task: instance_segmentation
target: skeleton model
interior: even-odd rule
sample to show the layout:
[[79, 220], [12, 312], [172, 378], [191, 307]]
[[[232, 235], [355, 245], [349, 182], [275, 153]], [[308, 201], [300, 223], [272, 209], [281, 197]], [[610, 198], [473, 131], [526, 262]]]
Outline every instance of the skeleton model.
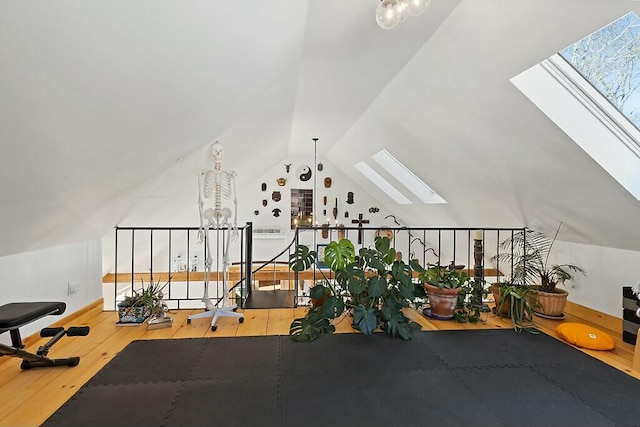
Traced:
[[[237, 201], [235, 187], [235, 171], [226, 171], [222, 169], [223, 146], [216, 141], [212, 146], [212, 152], [214, 166], [213, 170], [202, 171], [199, 176], [199, 197], [198, 202], [200, 218], [200, 228], [198, 234], [199, 243], [205, 242], [207, 255], [205, 260], [204, 273], [204, 294], [202, 300], [205, 305], [205, 312], [188, 316], [188, 324], [192, 319], [212, 317], [211, 326], [212, 332], [217, 329], [216, 322], [219, 317], [233, 317], [238, 318], [240, 323], [244, 321], [243, 314], [234, 312], [238, 305], [229, 305], [229, 296], [228, 272], [229, 264], [229, 246], [231, 241], [237, 239], [239, 235], [237, 224]], [[211, 269], [213, 262], [209, 234], [210, 229], [221, 230], [222, 234], [227, 229], [228, 237], [223, 245], [222, 268], [223, 293], [222, 306], [217, 308], [218, 303], [214, 303], [209, 296], [209, 284]], [[223, 200], [232, 199], [234, 205], [233, 222], [231, 222], [232, 211], [227, 207], [223, 207]], [[213, 207], [205, 208], [205, 202], [210, 206], [212, 201]]]

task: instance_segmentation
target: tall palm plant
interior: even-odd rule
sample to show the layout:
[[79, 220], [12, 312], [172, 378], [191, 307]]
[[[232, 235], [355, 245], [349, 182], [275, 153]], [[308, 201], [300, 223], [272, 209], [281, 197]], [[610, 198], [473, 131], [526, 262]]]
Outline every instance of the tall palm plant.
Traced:
[[500, 243], [500, 248], [506, 251], [493, 256], [491, 260], [508, 263], [512, 266], [512, 273], [510, 279], [511, 283], [524, 285], [533, 284], [540, 284], [540, 291], [554, 293], [557, 285], [574, 278], [574, 273], [586, 274], [582, 268], [572, 264], [550, 264], [549, 259], [562, 224], [561, 222], [553, 238], [551, 238], [540, 232], [528, 229], [518, 232]]

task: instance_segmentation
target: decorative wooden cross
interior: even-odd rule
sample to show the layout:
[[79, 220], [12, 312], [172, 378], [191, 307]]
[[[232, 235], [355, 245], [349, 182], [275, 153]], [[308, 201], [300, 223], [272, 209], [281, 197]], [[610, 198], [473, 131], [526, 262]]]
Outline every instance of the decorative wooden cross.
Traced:
[[353, 225], [354, 224], [358, 224], [359, 229], [358, 232], [358, 244], [362, 244], [363, 229], [362, 231], [363, 224], [368, 224], [370, 220], [364, 220], [363, 218], [363, 214], [359, 214], [359, 216], [357, 220], [352, 220]]

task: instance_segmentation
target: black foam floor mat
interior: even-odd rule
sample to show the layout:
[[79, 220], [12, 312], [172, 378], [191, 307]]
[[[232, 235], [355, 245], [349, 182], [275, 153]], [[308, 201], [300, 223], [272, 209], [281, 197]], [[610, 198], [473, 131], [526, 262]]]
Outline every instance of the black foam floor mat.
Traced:
[[189, 425], [290, 426], [365, 425], [369, 426], [418, 425], [451, 426], [640, 426], [640, 381], [546, 335], [517, 334], [511, 330], [467, 330], [463, 331], [424, 331], [405, 343], [381, 333], [368, 338], [361, 334], [340, 334], [324, 336], [310, 344], [296, 343], [286, 336], [134, 341], [130, 344], [45, 422], [44, 426], [180, 426]]

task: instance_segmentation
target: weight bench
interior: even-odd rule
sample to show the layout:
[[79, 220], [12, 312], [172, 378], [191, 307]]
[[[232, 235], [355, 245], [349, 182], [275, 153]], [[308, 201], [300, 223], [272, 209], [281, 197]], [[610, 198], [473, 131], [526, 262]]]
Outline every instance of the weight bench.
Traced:
[[22, 302], [6, 304], [0, 307], [0, 334], [10, 331], [12, 346], [0, 343], [0, 356], [6, 356], [22, 358], [21, 369], [25, 370], [35, 367], [66, 366], [78, 366], [80, 357], [73, 357], [61, 359], [50, 359], [47, 355], [52, 345], [65, 336], [87, 336], [90, 330], [89, 326], [64, 328], [60, 327], [41, 329], [40, 337], [52, 337], [47, 343], [39, 347], [35, 354], [25, 351], [20, 334], [19, 328], [48, 315], [60, 315], [66, 310], [66, 304], [62, 302]]

